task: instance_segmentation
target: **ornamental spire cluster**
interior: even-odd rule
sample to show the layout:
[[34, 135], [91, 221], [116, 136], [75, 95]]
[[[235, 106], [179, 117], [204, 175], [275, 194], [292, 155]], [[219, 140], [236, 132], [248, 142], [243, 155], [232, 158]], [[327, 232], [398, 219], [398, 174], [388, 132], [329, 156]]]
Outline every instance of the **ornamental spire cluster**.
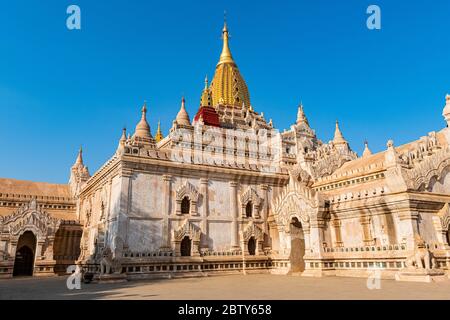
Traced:
[[145, 140], [152, 140], [153, 138], [151, 134], [150, 127], [147, 121], [146, 115], [147, 113], [147, 104], [144, 100], [144, 104], [141, 110], [141, 119], [137, 125], [135, 131], [134, 136], [132, 137]]

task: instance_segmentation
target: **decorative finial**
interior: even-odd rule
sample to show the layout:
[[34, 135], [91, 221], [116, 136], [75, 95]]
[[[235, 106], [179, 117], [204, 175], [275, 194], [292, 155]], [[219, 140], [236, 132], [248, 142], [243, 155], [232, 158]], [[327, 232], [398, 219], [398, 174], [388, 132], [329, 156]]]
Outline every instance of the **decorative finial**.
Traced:
[[227, 13], [225, 9], [224, 11], [224, 25], [226, 28], [227, 18]]
[[306, 123], [308, 125], [309, 125], [308, 121], [304, 113], [304, 111], [302, 102], [301, 100], [299, 107], [298, 106], [297, 120], [297, 124]]
[[366, 140], [365, 139], [364, 144], [365, 146], [362, 157], [364, 158], [365, 157], [372, 155], [372, 153], [368, 146], [368, 141]]
[[222, 64], [227, 63], [235, 65], [235, 63], [231, 54], [231, 52], [229, 48], [229, 39], [230, 35], [229, 34], [227, 25], [225, 20], [224, 25], [222, 32], [223, 46], [222, 53], [221, 53], [218, 65]]
[[122, 130], [122, 134], [120, 139], [119, 140], [119, 147], [117, 148], [120, 148], [124, 146], [126, 142], [127, 139], [126, 134], [126, 127], [124, 126]]
[[339, 127], [339, 123], [337, 119], [336, 122], [336, 124], [334, 137], [333, 142], [335, 145], [342, 144], [347, 144], [347, 142], [344, 138], [342, 133]]
[[146, 118], [147, 108], [147, 102], [145, 99], [141, 111], [142, 113], [140, 122], [138, 123], [136, 127], [134, 136], [145, 139], [152, 139], [152, 138], [149, 125]]
[[201, 98], [200, 101], [200, 106], [210, 106], [212, 105], [211, 100], [211, 93], [209, 89], [208, 88], [208, 79], [206, 75], [205, 80], [205, 86], [202, 92]]
[[79, 150], [75, 164], [76, 165], [83, 165], [82, 151], [82, 147], [81, 144]]
[[176, 119], [177, 124], [182, 125], [189, 126], [191, 125], [189, 117], [185, 107], [185, 99], [186, 98], [182, 97], [180, 110], [177, 115], [175, 121]]
[[156, 142], [162, 141], [163, 137], [161, 129], [160, 120], [158, 120], [158, 124], [157, 131], [155, 137]]
[[391, 138], [389, 141], [388, 139], [387, 146], [389, 148], [393, 148], [394, 146], [394, 142]]

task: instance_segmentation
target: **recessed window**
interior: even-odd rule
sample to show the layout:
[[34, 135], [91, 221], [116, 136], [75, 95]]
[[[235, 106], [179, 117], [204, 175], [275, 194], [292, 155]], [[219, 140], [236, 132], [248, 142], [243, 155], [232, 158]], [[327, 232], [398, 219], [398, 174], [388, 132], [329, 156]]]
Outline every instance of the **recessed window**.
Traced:
[[252, 217], [253, 206], [251, 201], [249, 201], [246, 206], [246, 217], [250, 218], [251, 217]]
[[181, 213], [184, 214], [189, 214], [190, 212], [190, 201], [188, 197], [184, 197], [182, 200], [181, 205]]
[[248, 251], [249, 255], [255, 255], [256, 251], [256, 241], [254, 237], [251, 237], [248, 242]]

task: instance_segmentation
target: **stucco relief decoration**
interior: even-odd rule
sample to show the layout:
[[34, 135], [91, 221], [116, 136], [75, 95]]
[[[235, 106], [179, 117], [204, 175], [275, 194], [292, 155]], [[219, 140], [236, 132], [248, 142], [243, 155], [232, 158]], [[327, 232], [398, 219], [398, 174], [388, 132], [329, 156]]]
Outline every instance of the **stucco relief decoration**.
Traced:
[[409, 168], [406, 171], [407, 184], [410, 189], [417, 190], [421, 188], [428, 189], [433, 178], [440, 180], [447, 171], [447, 170], [450, 165], [450, 148], [447, 146], [443, 148], [438, 144], [434, 133], [430, 133], [428, 137], [423, 137], [414, 145], [414, 149], [407, 152], [400, 156], [404, 164]]
[[255, 189], [251, 187], [249, 187], [241, 194], [240, 199], [240, 200], [242, 211], [242, 216], [246, 216], [245, 209], [246, 205], [250, 202], [251, 202], [253, 206], [253, 210], [255, 218], [259, 218], [260, 216], [260, 209], [262, 208], [263, 202], [263, 198], [259, 196]]
[[181, 203], [183, 199], [183, 198], [187, 197], [190, 201], [190, 213], [195, 215], [197, 212], [197, 204], [200, 196], [199, 192], [196, 187], [187, 181], [179, 187], [176, 191], [176, 214], [181, 215]]
[[350, 150], [338, 150], [334, 145], [332, 141], [328, 144], [324, 144], [318, 147], [317, 150], [312, 150], [308, 152], [305, 156], [305, 158], [316, 160], [311, 167], [311, 172], [314, 178], [322, 177], [331, 174], [338, 169], [346, 162], [356, 159], [357, 157], [356, 153]]
[[51, 217], [48, 213], [40, 211], [38, 207], [35, 198], [30, 203], [23, 206], [15, 213], [2, 219], [3, 231], [8, 233], [12, 236], [19, 236], [23, 231], [28, 230], [36, 232], [36, 237], [43, 239], [50, 235], [54, 235], [58, 229], [61, 222], [61, 220]]
[[448, 231], [450, 228], [450, 205], [447, 203], [446, 203], [443, 208], [439, 211], [437, 215], [440, 223], [439, 226], [442, 231]]
[[183, 238], [187, 236], [188, 237], [192, 240], [195, 241], [200, 241], [201, 233], [201, 229], [196, 226], [187, 220], [185, 220], [178, 229], [174, 230], [173, 233], [173, 237], [174, 241], [178, 242], [183, 240]]
[[275, 220], [278, 226], [283, 227], [287, 230], [292, 219], [294, 217], [298, 218], [304, 228], [308, 229], [310, 224], [310, 219], [318, 214], [319, 205], [319, 196], [314, 190], [291, 178], [288, 185], [285, 189], [274, 202], [273, 211]]
[[314, 182], [310, 174], [298, 166], [297, 166], [288, 172], [291, 180], [298, 182], [305, 185], [309, 187], [313, 185]]
[[253, 237], [258, 241], [263, 241], [264, 237], [264, 233], [263, 230], [251, 221], [249, 223], [244, 230], [242, 234], [242, 237], [244, 241], [249, 241], [250, 238]]

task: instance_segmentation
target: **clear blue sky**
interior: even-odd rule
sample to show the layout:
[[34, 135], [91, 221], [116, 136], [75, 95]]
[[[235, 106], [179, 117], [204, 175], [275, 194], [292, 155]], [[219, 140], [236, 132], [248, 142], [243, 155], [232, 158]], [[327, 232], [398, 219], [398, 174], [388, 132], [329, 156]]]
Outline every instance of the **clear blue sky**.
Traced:
[[[220, 52], [223, 11], [227, 9], [232, 53], [248, 85], [254, 109], [265, 112], [266, 119], [272, 118], [277, 129], [287, 128], [295, 121], [297, 104], [302, 100], [311, 125], [323, 142], [332, 139], [335, 119], [339, 119], [342, 131], [354, 150], [361, 154], [364, 139], [368, 139], [373, 152], [384, 150], [387, 140], [392, 138], [397, 146], [445, 126], [441, 115], [446, 93], [450, 91], [450, 2], [446, 0], [420, 1], [341, 0], [291, 1], [103, 1], [99, 0], [9, 1], [1, 0], [0, 13], [0, 177], [66, 183], [79, 146], [83, 144], [85, 160], [92, 174], [114, 153], [123, 126], [133, 129], [139, 118], [141, 104], [146, 98], [149, 108], [149, 121], [154, 132], [159, 118], [165, 135], [179, 108], [181, 96], [186, 95], [188, 112], [192, 118], [197, 110], [205, 73], [212, 77]], [[382, 10], [382, 31], [371, 31], [366, 28], [366, 8], [371, 4], [379, 4]], [[69, 31], [66, 27], [66, 7], [71, 4], [80, 5], [82, 15], [82, 31]]]

